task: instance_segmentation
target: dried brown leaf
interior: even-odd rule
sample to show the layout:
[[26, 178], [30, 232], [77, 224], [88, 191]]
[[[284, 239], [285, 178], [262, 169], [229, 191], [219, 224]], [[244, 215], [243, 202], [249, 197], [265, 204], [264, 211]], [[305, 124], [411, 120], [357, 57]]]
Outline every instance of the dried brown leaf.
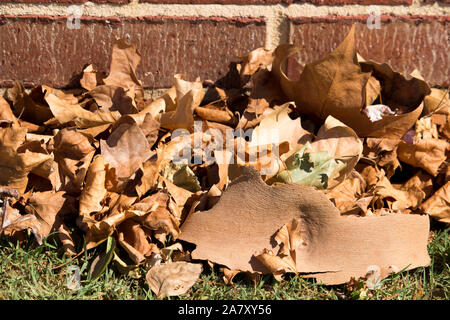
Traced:
[[157, 296], [157, 298], [163, 298], [169, 296], [181, 295], [187, 292], [195, 283], [198, 279], [203, 269], [201, 264], [195, 264], [181, 261], [179, 262], [167, 263], [155, 266], [150, 269], [146, 276], [146, 279], [151, 289]]
[[267, 268], [252, 256], [266, 248], [277, 250], [272, 240], [277, 231], [285, 224], [295, 219], [299, 219], [299, 237], [303, 240], [302, 245], [295, 247], [296, 255], [296, 271], [310, 273], [319, 280], [328, 284], [336, 284], [346, 282], [352, 277], [364, 276], [369, 265], [378, 265], [382, 270], [394, 265], [400, 269], [404, 268], [408, 269], [428, 264], [430, 260], [426, 249], [429, 227], [429, 222], [427, 216], [413, 215], [398, 215], [363, 217], [341, 217], [338, 211], [324, 194], [309, 187], [292, 184], [269, 187], [262, 181], [258, 172], [253, 169], [244, 167], [245, 174], [233, 182], [223, 194], [218, 204], [208, 211], [192, 213], [183, 224], [180, 239], [198, 245], [192, 253], [192, 259], [202, 259], [221, 264], [233, 270], [269, 272]]

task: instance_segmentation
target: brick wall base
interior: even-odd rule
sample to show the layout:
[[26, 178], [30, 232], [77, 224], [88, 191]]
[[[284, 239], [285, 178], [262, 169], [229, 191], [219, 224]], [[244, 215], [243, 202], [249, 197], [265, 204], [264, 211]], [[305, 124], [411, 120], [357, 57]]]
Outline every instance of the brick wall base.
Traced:
[[357, 47], [361, 55], [367, 59], [389, 63], [397, 70], [407, 74], [417, 68], [427, 81], [433, 86], [449, 86], [450, 44], [450, 0], [433, 1], [411, 0], [313, 0], [309, 1], [243, 0], [100, 0], [88, 2], [81, 0], [60, 0], [56, 1], [38, 0], [0, 1], [0, 87], [10, 87], [16, 79], [23, 82], [26, 87], [43, 84], [61, 88], [75, 86], [85, 65], [92, 62], [98, 70], [108, 71], [113, 40], [117, 37], [125, 37], [137, 46], [142, 56], [142, 61], [138, 68], [138, 77], [142, 79], [146, 88], [163, 88], [172, 86], [172, 78], [175, 73], [185, 73], [191, 78], [218, 80], [225, 75], [231, 61], [253, 49], [260, 47], [273, 48], [284, 42], [292, 42], [302, 48], [300, 59], [306, 64], [327, 54], [339, 44], [352, 25], [356, 23]]

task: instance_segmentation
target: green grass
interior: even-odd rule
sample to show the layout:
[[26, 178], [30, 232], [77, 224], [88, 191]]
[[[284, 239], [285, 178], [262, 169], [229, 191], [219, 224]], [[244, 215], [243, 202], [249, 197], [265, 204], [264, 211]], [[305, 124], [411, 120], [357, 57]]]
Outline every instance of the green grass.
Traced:
[[[206, 271], [188, 293], [172, 299], [330, 299], [450, 299], [450, 268], [449, 264], [450, 244], [449, 228], [435, 230], [435, 236], [428, 248], [432, 260], [429, 267], [423, 267], [393, 275], [384, 280], [381, 288], [376, 290], [368, 290], [361, 281], [351, 285], [329, 286], [317, 284], [313, 279], [297, 277], [296, 275], [286, 275], [284, 281], [278, 283], [271, 275], [263, 276], [256, 284], [244, 275], [236, 275], [234, 285], [225, 285], [220, 272], [205, 266]], [[60, 251], [56, 240], [49, 240], [39, 247], [31, 240], [21, 244], [13, 244], [7, 237], [0, 237], [0, 299], [104, 299], [108, 300], [121, 299], [156, 299], [146, 283], [144, 277], [137, 279], [121, 275], [110, 265], [99, 278], [90, 281], [88, 272], [95, 250], [86, 254], [58, 269], [52, 271], [52, 268], [67, 261]], [[81, 288], [77, 290], [69, 290], [66, 285], [68, 277], [67, 268], [72, 265], [77, 265], [81, 271]], [[145, 270], [141, 269], [137, 272], [145, 276]]]

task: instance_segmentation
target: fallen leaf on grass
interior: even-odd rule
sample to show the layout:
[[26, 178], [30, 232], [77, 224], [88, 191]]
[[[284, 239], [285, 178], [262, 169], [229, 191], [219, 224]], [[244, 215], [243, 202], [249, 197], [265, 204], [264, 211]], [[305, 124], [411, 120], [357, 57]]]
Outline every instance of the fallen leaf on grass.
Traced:
[[[21, 215], [16, 208], [12, 208], [9, 204], [8, 195], [2, 200], [2, 207], [0, 207], [0, 234], [4, 234], [6, 235], [13, 236], [16, 232], [20, 232], [24, 230], [28, 230], [32, 231], [38, 244], [42, 244], [42, 237], [40, 232], [41, 224], [38, 219], [34, 214], [29, 214]], [[9, 190], [14, 190], [16, 194], [18, 190], [7, 188]]]
[[146, 275], [146, 279], [152, 291], [156, 294], [157, 298], [163, 298], [169, 296], [174, 296], [186, 293], [195, 283], [198, 279], [203, 269], [201, 264], [195, 264], [181, 261], [179, 262], [167, 263], [155, 266], [150, 269]]
[[428, 264], [430, 260], [426, 249], [429, 225], [428, 217], [419, 215], [399, 215], [360, 217], [341, 217], [338, 211], [324, 194], [309, 187], [290, 184], [269, 187], [262, 181], [258, 172], [251, 168], [243, 167], [244, 175], [235, 180], [223, 194], [217, 205], [208, 211], [194, 212], [186, 220], [181, 229], [180, 239], [196, 244], [196, 248], [192, 253], [192, 258], [212, 261], [234, 270], [268, 273], [270, 272], [254, 255], [266, 249], [277, 251], [277, 245], [273, 243], [273, 237], [280, 228], [294, 219], [300, 220], [299, 236], [303, 241], [301, 246], [295, 247], [296, 255], [296, 271], [310, 274], [326, 284], [337, 284], [349, 281], [351, 277], [365, 276], [368, 265], [378, 265], [383, 270], [393, 266], [409, 269]]

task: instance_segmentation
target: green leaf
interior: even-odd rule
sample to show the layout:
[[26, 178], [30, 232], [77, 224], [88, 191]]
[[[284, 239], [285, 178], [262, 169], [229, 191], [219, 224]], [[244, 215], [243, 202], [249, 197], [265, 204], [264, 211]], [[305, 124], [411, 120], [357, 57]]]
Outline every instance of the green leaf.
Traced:
[[306, 151], [312, 146], [308, 142], [299, 150], [286, 160], [286, 169], [279, 173], [272, 182], [276, 181], [285, 183], [292, 182], [303, 185], [312, 186], [323, 189], [328, 188], [328, 180], [338, 174], [340, 170], [344, 168], [345, 164], [340, 161], [336, 161], [327, 151], [315, 152], [310, 152]]
[[114, 254], [114, 252], [116, 245], [115, 239], [113, 237], [109, 236], [107, 239], [106, 247], [106, 251], [100, 254], [95, 257], [91, 264], [90, 271], [90, 276], [91, 280], [93, 280], [99, 277], [104, 272], [111, 261]]
[[163, 177], [167, 179], [171, 182], [177, 186], [185, 189], [194, 193], [201, 190], [199, 182], [196, 176], [193, 171], [189, 168], [187, 164], [177, 163], [170, 162], [164, 169], [163, 173]]

